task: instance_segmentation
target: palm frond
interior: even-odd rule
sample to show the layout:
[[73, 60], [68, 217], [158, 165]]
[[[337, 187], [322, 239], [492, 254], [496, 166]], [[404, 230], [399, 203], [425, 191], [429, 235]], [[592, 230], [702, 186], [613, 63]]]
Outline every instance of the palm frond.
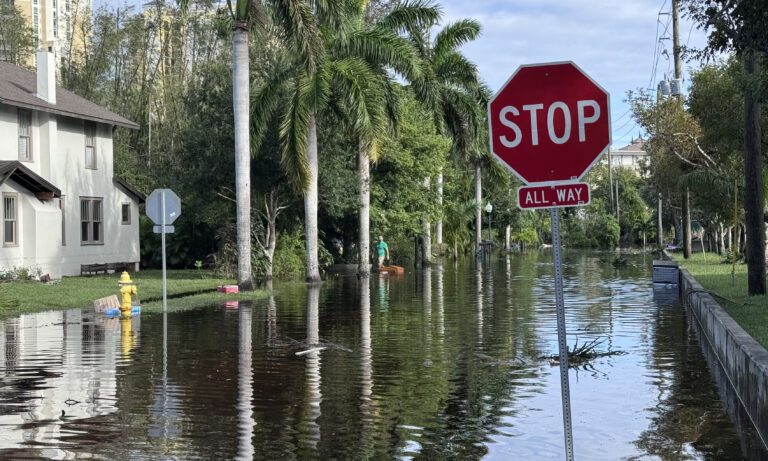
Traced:
[[389, 78], [385, 78], [384, 88], [385, 108], [386, 116], [394, 133], [396, 133], [400, 123], [400, 113], [398, 103], [398, 96], [394, 82]]
[[273, 4], [272, 12], [275, 23], [280, 25], [285, 38], [296, 48], [299, 57], [299, 61], [303, 63], [310, 72], [314, 72], [324, 53], [324, 48], [320, 31], [311, 7], [306, 0], [275, 0]]
[[293, 186], [300, 192], [304, 192], [309, 184], [309, 168], [307, 152], [309, 121], [311, 110], [307, 101], [308, 76], [304, 74], [294, 79], [289, 90], [291, 97], [287, 102], [287, 107], [282, 119], [280, 127], [281, 155], [281, 165], [285, 173], [290, 179]]
[[421, 77], [413, 80], [410, 83], [416, 98], [425, 108], [431, 112], [435, 113], [439, 110], [440, 88], [435, 75], [431, 66], [428, 62], [423, 61], [421, 66], [422, 72]]
[[678, 185], [682, 188], [687, 188], [695, 192], [710, 193], [716, 190], [720, 195], [733, 197], [733, 191], [734, 185], [732, 179], [725, 176], [712, 169], [696, 169], [680, 176], [678, 179]]
[[468, 60], [464, 55], [456, 51], [450, 51], [436, 56], [433, 64], [435, 76], [446, 83], [467, 87], [478, 86], [478, 74], [476, 65]]
[[439, 22], [442, 15], [442, 8], [438, 5], [434, 4], [431, 0], [406, 0], [393, 10], [387, 15], [376, 23], [376, 27], [393, 32], [398, 34], [408, 32], [415, 29], [427, 30]]
[[309, 0], [311, 8], [314, 13], [321, 28], [327, 35], [336, 34], [344, 37], [355, 21], [361, 18], [362, 12], [362, 3], [358, 0]]
[[307, 71], [308, 77], [302, 81], [304, 85], [302, 91], [311, 110], [317, 113], [327, 104], [330, 91], [330, 86], [331, 70], [329, 65], [324, 61], [321, 65], [314, 73]]
[[462, 19], [446, 26], [435, 36], [433, 51], [435, 57], [455, 50], [462, 45], [467, 43], [475, 39], [479, 36], [481, 29], [479, 22], [471, 19]]
[[352, 57], [333, 62], [332, 70], [334, 81], [342, 100], [341, 104], [345, 107], [348, 120], [359, 137], [365, 142], [369, 143], [383, 134], [387, 123], [386, 111], [386, 79], [362, 59]]
[[359, 30], [350, 34], [347, 40], [340, 44], [340, 51], [343, 56], [356, 56], [361, 57], [375, 66], [387, 66], [392, 68], [410, 81], [417, 79], [421, 76], [421, 68], [418, 57], [414, 49], [407, 39], [399, 36], [393, 32], [376, 28], [364, 30]]
[[250, 105], [251, 111], [251, 138], [252, 152], [256, 152], [261, 143], [271, 121], [285, 92], [286, 83], [289, 79], [290, 69], [283, 69], [285, 70], [273, 73], [261, 89], [252, 96]]

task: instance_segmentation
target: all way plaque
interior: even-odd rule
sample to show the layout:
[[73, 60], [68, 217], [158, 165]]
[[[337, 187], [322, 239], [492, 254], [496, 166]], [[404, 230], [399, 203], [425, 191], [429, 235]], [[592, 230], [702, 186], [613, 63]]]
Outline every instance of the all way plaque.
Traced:
[[565, 184], [534, 186], [523, 186], [518, 189], [518, 206], [522, 209], [535, 209], [559, 207], [587, 206], [590, 202], [590, 188], [588, 183], [569, 183]]

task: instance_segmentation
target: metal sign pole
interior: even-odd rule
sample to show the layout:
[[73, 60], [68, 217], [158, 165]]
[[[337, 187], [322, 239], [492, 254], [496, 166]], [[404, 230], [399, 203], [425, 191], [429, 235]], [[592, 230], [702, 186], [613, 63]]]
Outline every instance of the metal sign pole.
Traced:
[[162, 257], [162, 279], [163, 301], [163, 313], [167, 312], [167, 301], [166, 256], [166, 210], [165, 189], [163, 189], [161, 193], [161, 212], [162, 216], [161, 221], [161, 235]]
[[564, 305], [563, 280], [562, 276], [559, 219], [559, 213], [557, 208], [550, 208], [551, 221], [555, 286], [559, 353], [564, 433], [566, 453], [566, 460], [574, 461], [572, 426], [570, 400], [568, 348], [566, 338], [566, 329]]

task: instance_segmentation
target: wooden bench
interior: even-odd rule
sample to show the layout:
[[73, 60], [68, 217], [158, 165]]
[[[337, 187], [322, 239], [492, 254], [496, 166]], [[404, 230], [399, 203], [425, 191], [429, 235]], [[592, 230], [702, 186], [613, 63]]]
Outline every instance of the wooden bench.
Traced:
[[81, 265], [81, 276], [96, 275], [100, 274], [117, 273], [124, 271], [128, 271], [131, 272], [135, 270], [135, 263], [129, 262], [119, 262], [117, 263], [89, 264]]

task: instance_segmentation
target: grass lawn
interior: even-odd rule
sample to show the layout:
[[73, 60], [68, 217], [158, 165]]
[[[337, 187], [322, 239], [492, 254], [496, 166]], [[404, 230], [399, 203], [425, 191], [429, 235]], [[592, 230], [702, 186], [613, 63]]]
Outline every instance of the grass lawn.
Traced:
[[[65, 309], [83, 307], [90, 307], [93, 300], [114, 294], [119, 296], [118, 285], [119, 274], [84, 277], [64, 277], [56, 284], [43, 284], [39, 282], [13, 282], [0, 284], [0, 319], [22, 313], [56, 309]], [[169, 311], [194, 308], [216, 303], [228, 299], [224, 294], [208, 291], [224, 284], [235, 284], [235, 280], [216, 277], [212, 272], [189, 270], [168, 270], [167, 275], [167, 290], [169, 296], [186, 293], [203, 292], [194, 295], [168, 300]], [[162, 312], [162, 270], [145, 270], [131, 275], [138, 288], [138, 294], [145, 312]], [[263, 291], [257, 291], [249, 293], [242, 293], [236, 298], [230, 294], [229, 299], [251, 300], [265, 296]]]
[[732, 264], [722, 264], [723, 258], [716, 254], [709, 254], [703, 255], [698, 253], [691, 256], [690, 260], [684, 260], [681, 254], [674, 254], [675, 259], [691, 273], [715, 298], [722, 307], [752, 336], [768, 349], [768, 296], [747, 296], [747, 269], [745, 264], [737, 262], [734, 276], [732, 273]]

